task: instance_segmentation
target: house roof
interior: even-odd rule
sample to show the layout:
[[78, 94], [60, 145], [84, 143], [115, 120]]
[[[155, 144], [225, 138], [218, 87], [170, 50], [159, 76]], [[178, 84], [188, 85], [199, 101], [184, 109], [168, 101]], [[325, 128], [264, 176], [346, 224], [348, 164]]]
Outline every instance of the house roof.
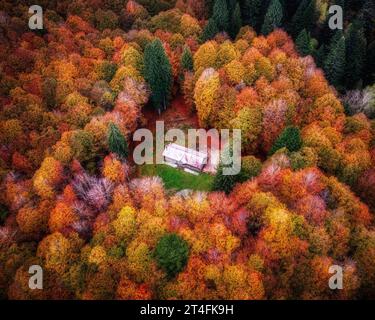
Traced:
[[163, 156], [184, 164], [200, 169], [207, 163], [207, 157], [208, 159], [207, 153], [201, 152], [181, 146], [173, 143], [167, 145], [163, 153]]

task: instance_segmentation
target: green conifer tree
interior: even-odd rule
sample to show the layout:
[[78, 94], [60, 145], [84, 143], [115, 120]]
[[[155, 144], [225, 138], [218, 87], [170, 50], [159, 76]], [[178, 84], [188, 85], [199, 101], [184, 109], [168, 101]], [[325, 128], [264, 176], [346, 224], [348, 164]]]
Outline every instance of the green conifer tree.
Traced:
[[363, 68], [366, 56], [366, 39], [364, 35], [363, 29], [359, 21], [355, 21], [350, 25], [346, 39], [346, 56], [345, 79], [346, 87], [351, 89], [357, 87], [360, 81], [362, 76]]
[[241, 6], [242, 18], [243, 22], [245, 25], [249, 25], [254, 28], [259, 24], [261, 9], [262, 0], [243, 0]]
[[371, 42], [368, 47], [366, 57], [366, 72], [364, 72], [364, 77], [366, 84], [370, 84], [375, 82], [375, 40]]
[[235, 39], [242, 25], [241, 11], [240, 8], [239, 3], [237, 2], [232, 13], [231, 17], [231, 21], [229, 31], [229, 33], [232, 39]]
[[126, 158], [128, 155], [128, 147], [127, 142], [125, 138], [122, 134], [118, 127], [113, 123], [109, 124], [108, 141], [109, 150], [113, 153], [114, 153], [123, 158]]
[[298, 51], [302, 56], [306, 56], [311, 54], [312, 52], [311, 38], [309, 34], [306, 30], [307, 29], [303, 29], [298, 36], [296, 40], [296, 47]]
[[342, 35], [338, 41], [335, 35], [331, 43], [329, 51], [326, 58], [324, 62], [324, 70], [327, 78], [330, 83], [338, 88], [342, 83], [343, 77], [345, 73], [346, 50], [345, 47], [345, 39]]
[[215, 191], [223, 191], [227, 194], [229, 194], [232, 190], [237, 182], [238, 179], [233, 175], [224, 175], [223, 172], [223, 167], [222, 163], [220, 163], [216, 174], [214, 178], [213, 187], [212, 189]]
[[229, 13], [226, 0], [215, 0], [215, 2], [213, 8], [213, 13], [212, 17], [215, 21], [217, 27], [219, 31], [228, 31], [229, 25]]
[[155, 109], [160, 113], [161, 111], [166, 109], [170, 96], [173, 78], [172, 77], [172, 69], [171, 65], [160, 40], [156, 39], [149, 43], [146, 47], [144, 53], [144, 69], [143, 71], [145, 79], [149, 85], [151, 90], [151, 100]]
[[262, 34], [267, 35], [273, 31], [275, 29], [281, 26], [283, 15], [283, 10], [279, 0], [272, 0], [268, 8], [267, 12], [265, 16], [264, 22], [261, 30]]
[[273, 155], [277, 150], [284, 148], [284, 147], [288, 149], [288, 151], [293, 152], [297, 151], [301, 148], [302, 144], [302, 140], [299, 128], [292, 126], [288, 126], [290, 127], [286, 127], [276, 140], [271, 148], [269, 152], [269, 155]]
[[298, 36], [300, 32], [304, 29], [311, 31], [315, 24], [317, 19], [316, 0], [303, 0], [298, 7], [296, 12], [293, 17], [292, 20], [290, 31], [293, 36]]
[[231, 167], [231, 156], [233, 156], [233, 148], [231, 143], [222, 151], [220, 162], [218, 167], [217, 172], [214, 178], [212, 190], [217, 191], [224, 191], [227, 195], [231, 192], [237, 182], [241, 181], [242, 176], [241, 173], [236, 175], [228, 174], [224, 174], [224, 168], [228, 168]]
[[215, 37], [215, 36], [219, 31], [216, 22], [213, 18], [209, 18], [208, 22], [203, 31], [202, 36], [202, 41], [204, 42], [209, 40]]
[[184, 71], [192, 71], [193, 69], [193, 57], [190, 48], [186, 46], [183, 51], [181, 58], [181, 66]]
[[319, 68], [323, 68], [326, 55], [326, 47], [323, 43], [319, 48], [319, 49], [314, 52], [314, 56], [316, 64]]

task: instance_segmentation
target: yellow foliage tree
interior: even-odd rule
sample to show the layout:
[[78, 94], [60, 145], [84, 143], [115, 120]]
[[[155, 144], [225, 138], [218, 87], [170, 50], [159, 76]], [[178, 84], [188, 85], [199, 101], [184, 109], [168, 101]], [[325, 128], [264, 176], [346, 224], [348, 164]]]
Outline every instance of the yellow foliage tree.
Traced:
[[245, 68], [240, 61], [236, 60], [232, 60], [230, 63], [226, 64], [224, 68], [229, 79], [231, 83], [236, 85], [243, 81], [246, 73], [246, 69]]
[[226, 41], [220, 45], [219, 48], [217, 55], [216, 64], [216, 68], [220, 68], [224, 66], [234, 60], [239, 58], [240, 54], [234, 45], [230, 41]]
[[36, 192], [40, 197], [45, 198], [50, 198], [54, 197], [55, 192], [55, 188], [62, 180], [63, 168], [60, 162], [51, 157], [46, 157], [43, 162], [39, 170], [37, 170], [33, 178], [33, 185]]
[[136, 230], [136, 211], [131, 207], [127, 206], [123, 208], [122, 208], [118, 215], [117, 219], [112, 222], [112, 224], [114, 228], [116, 236], [123, 240], [128, 241], [131, 239], [134, 234]]
[[151, 252], [147, 244], [138, 241], [138, 238], [137, 241], [132, 241], [127, 248], [126, 252], [128, 271], [133, 276], [135, 281], [140, 282], [144, 282], [152, 276], [151, 271], [152, 259]]
[[183, 14], [181, 18], [181, 31], [184, 37], [195, 36], [197, 36], [201, 34], [202, 30], [199, 24], [198, 20], [188, 14]]
[[218, 91], [220, 84], [219, 74], [212, 68], [209, 68], [204, 71], [198, 80], [196, 84], [194, 95], [195, 102], [198, 114], [199, 123], [203, 127], [207, 126], [209, 122], [209, 117], [214, 103], [217, 97]]
[[64, 237], [61, 233], [55, 232], [45, 237], [39, 244], [37, 251], [37, 256], [43, 258], [45, 269], [56, 272], [61, 276], [67, 269], [72, 257], [71, 252], [71, 248], [69, 240]]
[[218, 47], [217, 43], [214, 41], [209, 41], [200, 46], [199, 48], [194, 55], [194, 70], [196, 73], [201, 72], [207, 68], [211, 67], [215, 67], [216, 63]]

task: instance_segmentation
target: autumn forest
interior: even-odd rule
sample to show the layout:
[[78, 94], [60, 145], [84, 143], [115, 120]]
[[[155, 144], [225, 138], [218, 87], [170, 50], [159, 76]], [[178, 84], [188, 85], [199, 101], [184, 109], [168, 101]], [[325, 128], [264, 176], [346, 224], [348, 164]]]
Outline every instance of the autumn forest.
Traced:
[[[34, 1], [2, 0], [0, 9], [0, 300], [50, 299], [191, 300], [375, 299], [375, 2], [371, 0], [176, 0], [40, 0]], [[154, 130], [156, 120], [165, 121], [166, 128], [241, 129], [241, 171], [235, 175], [224, 175], [222, 159], [214, 172], [202, 172], [196, 175], [167, 165], [135, 164], [132, 153], [136, 145], [132, 136], [139, 127]], [[30, 288], [30, 266], [37, 266], [43, 271], [43, 289]], [[331, 29], [329, 21], [333, 4], [343, 9], [342, 28]], [[342, 287], [335, 291], [329, 286], [332, 266], [340, 267], [343, 274]], [[42, 7], [42, 28], [30, 28], [31, 5]]]

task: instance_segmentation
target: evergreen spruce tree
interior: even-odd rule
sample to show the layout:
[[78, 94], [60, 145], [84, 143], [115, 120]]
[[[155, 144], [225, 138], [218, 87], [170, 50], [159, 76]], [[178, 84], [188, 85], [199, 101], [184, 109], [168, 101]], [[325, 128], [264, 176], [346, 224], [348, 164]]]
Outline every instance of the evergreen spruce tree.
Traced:
[[243, 22], [245, 25], [249, 25], [254, 28], [256, 28], [259, 23], [260, 17], [262, 0], [243, 0], [241, 6], [242, 18]]
[[269, 6], [266, 14], [265, 17], [261, 32], [263, 33], [261, 34], [267, 35], [273, 31], [275, 29], [281, 26], [283, 15], [283, 10], [279, 0], [272, 0], [272, 1]]
[[284, 9], [284, 15], [285, 21], [287, 21], [291, 20], [291, 19], [295, 13], [301, 1], [302, 0], [284, 0], [282, 4]]
[[332, 40], [329, 51], [326, 58], [324, 62], [324, 70], [327, 78], [330, 83], [339, 88], [342, 83], [343, 77], [345, 73], [346, 50], [345, 47], [345, 39], [342, 35], [338, 41], [335, 35]]
[[274, 143], [269, 152], [269, 155], [273, 155], [277, 150], [284, 148], [284, 147], [288, 149], [288, 151], [293, 152], [298, 151], [302, 146], [302, 140], [299, 128], [292, 126], [288, 126], [290, 127], [286, 127]]
[[215, 20], [217, 28], [221, 31], [228, 31], [229, 25], [229, 13], [226, 0], [215, 0], [215, 2], [213, 8], [213, 13], [212, 18]]
[[363, 29], [359, 21], [355, 21], [350, 25], [346, 39], [346, 60], [345, 75], [346, 87], [351, 89], [357, 87], [362, 77], [363, 68], [365, 60], [366, 54], [366, 39], [364, 35]]
[[154, 107], [160, 114], [161, 110], [166, 109], [170, 97], [172, 82], [172, 69], [171, 65], [160, 40], [157, 39], [147, 44], [144, 53], [144, 69], [143, 71], [145, 79], [149, 85], [151, 90], [151, 100]]
[[231, 143], [222, 151], [220, 162], [218, 167], [217, 172], [214, 178], [212, 190], [217, 191], [224, 191], [227, 195], [231, 192], [237, 182], [241, 180], [242, 176], [240, 173], [236, 175], [224, 174], [224, 168], [232, 167], [229, 163], [231, 159], [230, 158], [233, 154], [233, 149]]
[[371, 42], [368, 47], [366, 57], [366, 72], [364, 73], [364, 77], [366, 84], [371, 84], [375, 82], [375, 40]]
[[324, 63], [326, 56], [326, 47], [323, 43], [319, 48], [319, 49], [314, 52], [314, 56], [316, 64], [319, 68], [323, 68], [324, 67]]
[[190, 48], [186, 46], [183, 51], [181, 58], [181, 66], [184, 71], [192, 71], [193, 69], [193, 57]]
[[126, 158], [128, 155], [128, 147], [127, 142], [125, 138], [122, 134], [118, 127], [113, 123], [110, 123], [109, 127], [108, 138], [108, 142], [109, 150], [113, 153], [117, 154], [119, 157]]
[[311, 31], [315, 24], [317, 19], [316, 4], [316, 0], [303, 0], [298, 7], [298, 8], [292, 19], [290, 30], [291, 34], [296, 37], [304, 29]]
[[290, 33], [295, 36], [299, 34], [304, 28], [304, 20], [303, 22], [304, 17], [304, 13], [310, 1], [311, 0], [302, 0], [299, 5], [292, 19], [290, 26]]
[[304, 12], [303, 19], [304, 17], [304, 23], [303, 27], [307, 30], [312, 30], [314, 27], [316, 23], [318, 16], [318, 14], [316, 8], [316, 0], [310, 0]]
[[220, 163], [216, 174], [214, 178], [213, 187], [213, 191], [223, 191], [227, 194], [229, 194], [232, 190], [237, 182], [238, 178], [234, 175], [224, 175], [223, 172], [223, 167], [224, 167], [222, 163]]
[[232, 13], [231, 18], [230, 28], [229, 29], [229, 33], [232, 39], [235, 39], [242, 25], [241, 11], [240, 8], [239, 3], [237, 2]]
[[208, 22], [203, 31], [202, 35], [202, 39], [204, 42], [209, 40], [215, 37], [215, 36], [219, 31], [216, 22], [213, 18], [209, 18]]
[[311, 40], [309, 33], [305, 30], [307, 29], [303, 29], [298, 36], [296, 40], [296, 46], [298, 51], [302, 56], [306, 56], [311, 54], [312, 53], [312, 49]]
[[238, 2], [237, 0], [226, 0], [228, 12], [229, 12], [229, 17], [231, 17], [231, 15], [235, 9], [236, 6]]
[[342, 30], [336, 30], [330, 40], [329, 43], [328, 49], [331, 50], [331, 48], [334, 48], [342, 37], [344, 37], [344, 34]]

